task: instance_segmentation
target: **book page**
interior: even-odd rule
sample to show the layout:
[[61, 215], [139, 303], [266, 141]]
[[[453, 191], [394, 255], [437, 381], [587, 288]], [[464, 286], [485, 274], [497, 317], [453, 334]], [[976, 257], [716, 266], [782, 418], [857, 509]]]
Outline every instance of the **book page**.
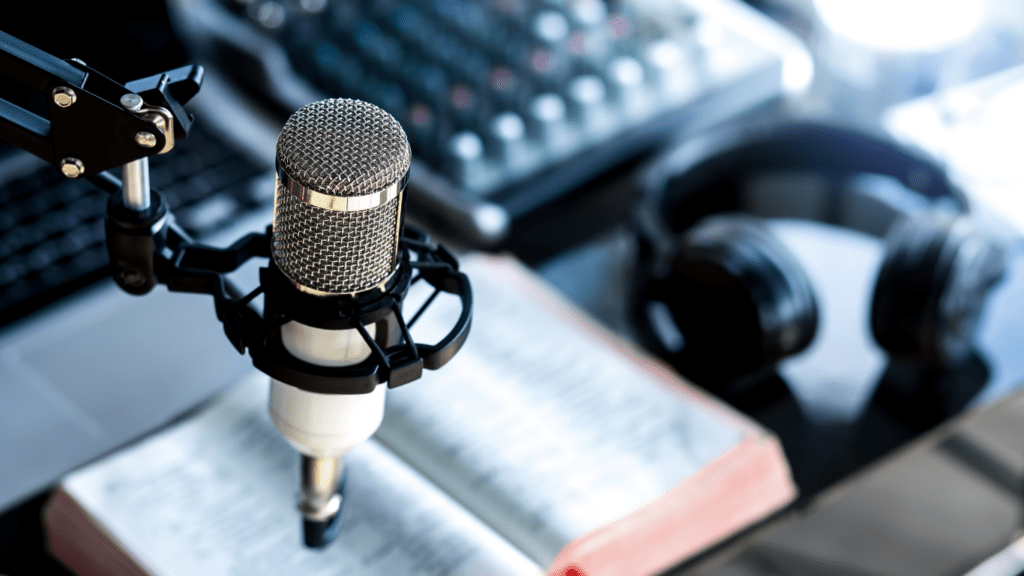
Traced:
[[[532, 279], [532, 273], [510, 260], [467, 256], [462, 267], [472, 281], [475, 303], [472, 330], [466, 345], [448, 365], [417, 382], [389, 391], [385, 422], [376, 436], [539, 562], [546, 567], [566, 544], [584, 532], [612, 521], [652, 501], [738, 443], [749, 428], [706, 399], [682, 387], [679, 381], [577, 316]], [[440, 309], [432, 318], [428, 312], [415, 328], [428, 332], [447, 315]]]
[[352, 450], [346, 458], [347, 472], [342, 528], [338, 539], [323, 550], [310, 550], [301, 544], [301, 519], [295, 503], [299, 489], [298, 455], [273, 427], [267, 412], [268, 377], [258, 374], [198, 416], [69, 476], [61, 487], [152, 575], [243, 575], [264, 574], [343, 575], [396, 574], [416, 576], [516, 576], [540, 573], [540, 568], [372, 439]]

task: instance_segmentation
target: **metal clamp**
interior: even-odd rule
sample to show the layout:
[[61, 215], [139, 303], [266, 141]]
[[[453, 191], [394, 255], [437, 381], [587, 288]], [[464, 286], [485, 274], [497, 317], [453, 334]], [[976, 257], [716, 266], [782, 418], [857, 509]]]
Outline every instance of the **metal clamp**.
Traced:
[[[170, 111], [165, 108], [148, 104], [136, 93], [127, 93], [120, 98], [120, 104], [139, 118], [154, 125], [165, 138], [165, 145], [157, 154], [164, 154], [173, 149], [175, 143], [174, 132], [174, 118]], [[147, 148], [155, 146], [155, 139], [148, 137], [141, 131], [135, 137], [136, 142], [141, 146]]]

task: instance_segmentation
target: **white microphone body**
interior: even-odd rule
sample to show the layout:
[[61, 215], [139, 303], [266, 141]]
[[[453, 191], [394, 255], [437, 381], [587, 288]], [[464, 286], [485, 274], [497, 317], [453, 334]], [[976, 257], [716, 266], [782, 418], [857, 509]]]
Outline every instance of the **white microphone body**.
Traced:
[[[383, 418], [386, 386], [378, 386], [369, 394], [325, 394], [308, 391], [272, 379], [269, 410], [273, 423], [298, 452], [311, 457], [341, 457], [355, 445], [366, 440], [376, 432]], [[355, 365], [367, 359], [372, 352], [356, 329], [330, 330], [312, 327], [293, 321], [281, 327], [282, 345], [292, 356], [309, 363], [322, 366], [340, 367]], [[376, 335], [375, 325], [368, 325], [367, 330], [372, 338]]]

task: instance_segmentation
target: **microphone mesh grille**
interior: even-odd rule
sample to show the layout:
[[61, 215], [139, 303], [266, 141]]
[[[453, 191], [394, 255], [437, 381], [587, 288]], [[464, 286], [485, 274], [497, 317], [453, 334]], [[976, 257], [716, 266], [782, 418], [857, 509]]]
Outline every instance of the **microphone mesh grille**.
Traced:
[[348, 99], [329, 99], [305, 106], [290, 117], [283, 129], [277, 144], [277, 159], [284, 171], [303, 185], [325, 194], [337, 196], [361, 196], [381, 190], [402, 178], [409, 168], [411, 152], [405, 133], [398, 122], [387, 112], [369, 103]]
[[[409, 169], [411, 154], [407, 138], [399, 123], [390, 114], [369, 103], [346, 99], [331, 99], [307, 105], [289, 118], [278, 140], [277, 159], [282, 170], [301, 185], [327, 195], [351, 197], [377, 193], [402, 180]], [[388, 278], [397, 264], [400, 209], [403, 193], [375, 208], [353, 211], [335, 211], [314, 206], [296, 197], [278, 181], [276, 191], [272, 246], [272, 258], [284, 274], [299, 286], [330, 294], [350, 294], [373, 288]]]
[[373, 209], [351, 212], [336, 212], [315, 207], [295, 197], [277, 183], [273, 241], [273, 257], [279, 268], [291, 279], [304, 287], [332, 294], [345, 294], [358, 292], [374, 287], [393, 272], [398, 248], [396, 235], [399, 203], [398, 197]]

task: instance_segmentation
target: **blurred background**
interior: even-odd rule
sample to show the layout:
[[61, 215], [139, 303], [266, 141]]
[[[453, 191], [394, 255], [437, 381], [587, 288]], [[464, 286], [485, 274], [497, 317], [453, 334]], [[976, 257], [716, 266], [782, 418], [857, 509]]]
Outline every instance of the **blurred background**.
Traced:
[[[1020, 574], [1024, 561], [1011, 543], [1019, 536], [1024, 469], [1024, 405], [1016, 391], [1024, 382], [1024, 163], [1020, 161], [1024, 125], [1024, 4], [1011, 0], [306, 0], [169, 0], [165, 2], [35, 3], [3, 18], [1, 29], [60, 58], [77, 57], [121, 83], [194, 61], [207, 68], [195, 132], [172, 156], [152, 160], [152, 184], [164, 191], [184, 228], [203, 239], [252, 214], [270, 215], [274, 131], [294, 109], [328, 96], [372, 101], [400, 119], [413, 147], [407, 218], [460, 249], [511, 253], [533, 267], [567, 297], [617, 333], [646, 347], [689, 379], [770, 427], [781, 438], [802, 496], [793, 508], [678, 569], [678, 574], [964, 574], [997, 555], [973, 574]], [[20, 325], [106, 275], [101, 192], [50, 173], [9, 170], [0, 189], [0, 330]], [[45, 490], [0, 507], [0, 573], [64, 573], [44, 552], [38, 518]], [[33, 110], [46, 104], [0, 77], [0, 96]], [[48, 190], [61, 210], [48, 218], [32, 190]]]

